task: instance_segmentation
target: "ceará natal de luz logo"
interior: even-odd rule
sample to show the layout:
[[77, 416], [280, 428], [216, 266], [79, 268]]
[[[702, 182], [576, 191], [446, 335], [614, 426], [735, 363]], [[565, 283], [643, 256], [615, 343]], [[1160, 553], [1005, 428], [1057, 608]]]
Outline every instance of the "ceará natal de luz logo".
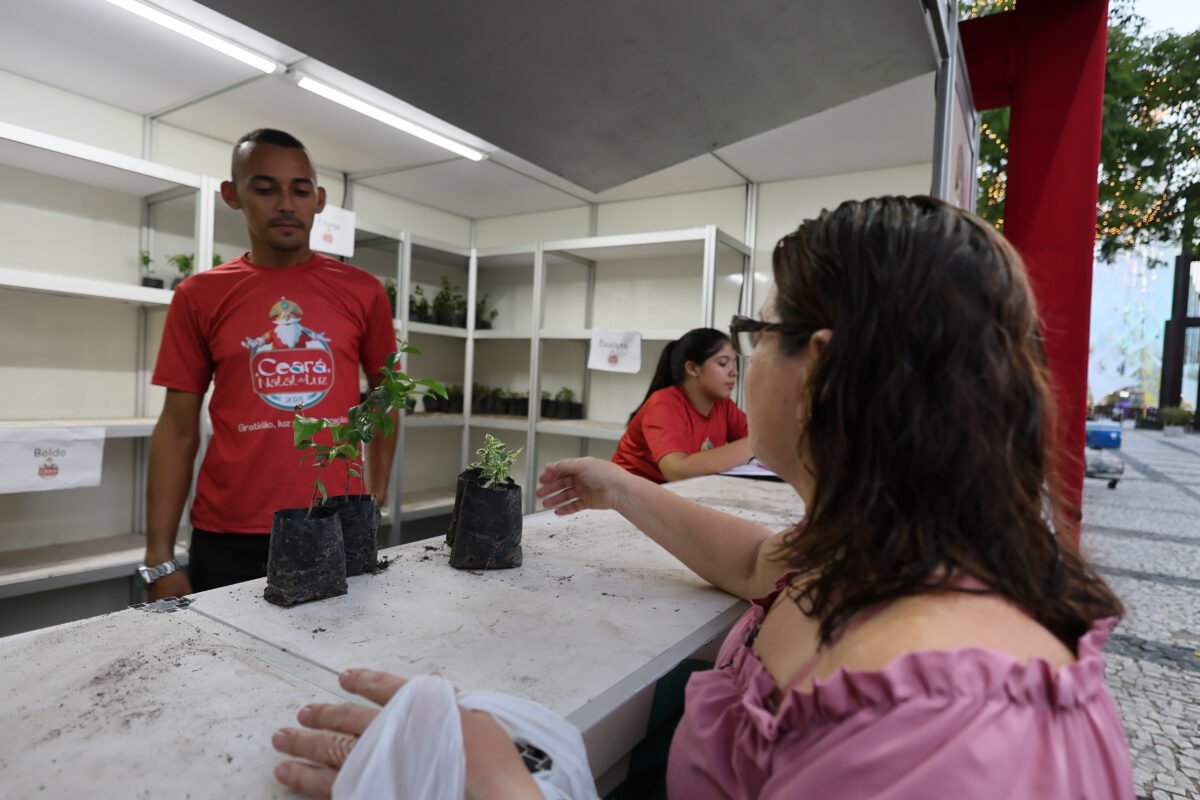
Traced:
[[250, 366], [252, 384], [257, 394], [273, 408], [290, 411], [298, 405], [309, 407], [318, 404], [328, 393], [334, 385], [334, 363], [328, 337], [302, 325], [303, 309], [295, 302], [283, 297], [271, 307], [268, 316], [274, 327], [259, 336], [245, 338], [241, 344], [251, 351]]

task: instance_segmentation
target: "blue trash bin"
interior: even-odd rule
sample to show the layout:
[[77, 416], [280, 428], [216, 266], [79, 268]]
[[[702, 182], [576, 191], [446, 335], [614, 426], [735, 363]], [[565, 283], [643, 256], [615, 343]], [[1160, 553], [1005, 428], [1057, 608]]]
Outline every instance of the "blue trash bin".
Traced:
[[1119, 449], [1121, 445], [1121, 425], [1118, 421], [1106, 420], [1088, 420], [1086, 424], [1086, 444], [1088, 448], [1097, 449]]

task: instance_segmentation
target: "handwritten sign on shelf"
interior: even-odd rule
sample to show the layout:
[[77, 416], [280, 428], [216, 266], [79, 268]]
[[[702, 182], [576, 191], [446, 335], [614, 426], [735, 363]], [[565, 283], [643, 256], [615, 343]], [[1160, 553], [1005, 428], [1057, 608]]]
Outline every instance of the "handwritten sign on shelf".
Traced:
[[0, 428], [0, 493], [11, 493], [58, 490], [100, 485], [105, 437], [104, 427], [70, 427], [32, 428]]
[[641, 333], [636, 331], [621, 331], [593, 328], [587, 368], [594, 370], [634, 374], [641, 370]]

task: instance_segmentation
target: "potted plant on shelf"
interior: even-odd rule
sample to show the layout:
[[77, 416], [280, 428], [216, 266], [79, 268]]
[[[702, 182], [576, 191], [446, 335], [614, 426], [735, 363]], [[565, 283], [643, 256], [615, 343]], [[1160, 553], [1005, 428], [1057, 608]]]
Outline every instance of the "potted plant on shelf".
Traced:
[[476, 318], [475, 323], [477, 329], [492, 329], [494, 320], [498, 315], [498, 309], [492, 308], [489, 313], [487, 306], [489, 295], [485, 294], [476, 304]]
[[463, 405], [464, 401], [463, 387], [459, 385], [447, 385], [448, 412], [459, 414], [463, 413], [464, 409]]
[[420, 284], [415, 284], [409, 299], [409, 303], [410, 321], [427, 323], [432, 321], [432, 315], [428, 298], [425, 295], [424, 289]]
[[555, 399], [558, 405], [558, 417], [562, 419], [582, 419], [583, 415], [583, 404], [574, 402], [574, 392], [570, 389], [566, 387], [562, 387], [556, 395]]
[[544, 390], [541, 392], [540, 405], [540, 414], [542, 418], [553, 419], [557, 417], [557, 406], [556, 402], [552, 397], [549, 391]]
[[502, 569], [522, 566], [522, 542], [521, 488], [510, 478], [515, 459], [522, 449], [510, 451], [505, 443], [487, 433], [482, 449], [477, 450], [479, 461], [460, 474], [447, 539], [450, 550], [450, 566], [459, 569]]
[[510, 413], [522, 417], [527, 417], [529, 413], [529, 396], [527, 392], [515, 394], [510, 404]]
[[441, 286], [438, 292], [434, 297], [432, 303], [432, 310], [435, 324], [447, 326], [454, 326], [454, 319], [453, 315], [457, 289], [444, 275], [441, 279]]
[[472, 391], [471, 414], [480, 414], [484, 413], [484, 404], [489, 388], [485, 385], [477, 383], [472, 383]]
[[175, 267], [179, 274], [179, 277], [175, 278], [171, 285], [172, 289], [176, 288], [181, 282], [192, 274], [194, 270], [194, 254], [173, 254], [167, 258], [168, 263]]
[[139, 263], [141, 267], [142, 275], [140, 282], [143, 287], [160, 289], [164, 287], [164, 282], [162, 278], [154, 277], [152, 273], [153, 260], [150, 252], [142, 249], [139, 253]]
[[[359, 463], [362, 445], [373, 440], [377, 435], [390, 436], [395, 430], [389, 411], [400, 408], [419, 387], [444, 397], [445, 389], [434, 379], [412, 379], [399, 368], [399, 354], [421, 355], [417, 348], [403, 344], [398, 352], [389, 354], [381, 370], [382, 382], [368, 393], [364, 401], [348, 410], [345, 422], [304, 416], [299, 406], [292, 423], [294, 446], [302, 453], [301, 464], [310, 459], [318, 470], [309, 507], [277, 510], [274, 515], [269, 548], [265, 600], [284, 607], [346, 593], [346, 576], [377, 570], [376, 541], [380, 512], [375, 499], [367, 494], [349, 494], [354, 477], [366, 491]], [[323, 481], [326, 468], [337, 460], [345, 464], [347, 472], [345, 495], [331, 497]]]
[[454, 327], [466, 328], [467, 322], [467, 298], [458, 291], [456, 286], [454, 293], [451, 306], [451, 321]]
[[395, 280], [387, 277], [384, 281], [385, 292], [388, 298], [392, 316], [395, 317], [397, 312], [397, 284]]
[[1183, 436], [1186, 428], [1191, 422], [1191, 413], [1182, 407], [1173, 406], [1159, 408], [1158, 418], [1161, 420], [1164, 436]]

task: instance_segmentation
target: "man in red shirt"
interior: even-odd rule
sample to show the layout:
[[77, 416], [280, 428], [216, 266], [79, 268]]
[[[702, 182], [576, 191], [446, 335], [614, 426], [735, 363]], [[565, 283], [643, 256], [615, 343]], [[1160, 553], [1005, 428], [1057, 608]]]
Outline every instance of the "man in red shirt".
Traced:
[[[365, 271], [311, 251], [308, 232], [326, 200], [307, 151], [297, 139], [280, 131], [260, 129], [243, 136], [234, 147], [231, 179], [220, 186], [225, 204], [242, 212], [251, 243], [251, 251], [216, 268], [193, 275], [175, 289], [152, 382], [167, 389], [164, 406], [151, 438], [147, 498], [147, 547], [142, 570], [151, 601], [264, 576], [273, 511], [310, 503], [315, 475], [312, 466], [301, 466], [292, 440], [291, 421], [297, 404], [310, 414], [344, 420], [349, 408], [359, 401], [359, 367], [374, 387], [387, 355], [396, 349], [390, 308], [382, 283]], [[200, 471], [190, 519], [193, 527], [187, 576], [173, 561], [176, 533], [188, 494], [200, 436], [200, 414], [211, 381], [213, 390], [208, 409], [213, 431]], [[367, 451], [366, 490], [384, 504], [396, 439], [376, 439]], [[336, 462], [322, 476], [327, 486], [349, 485], [346, 465]]]

